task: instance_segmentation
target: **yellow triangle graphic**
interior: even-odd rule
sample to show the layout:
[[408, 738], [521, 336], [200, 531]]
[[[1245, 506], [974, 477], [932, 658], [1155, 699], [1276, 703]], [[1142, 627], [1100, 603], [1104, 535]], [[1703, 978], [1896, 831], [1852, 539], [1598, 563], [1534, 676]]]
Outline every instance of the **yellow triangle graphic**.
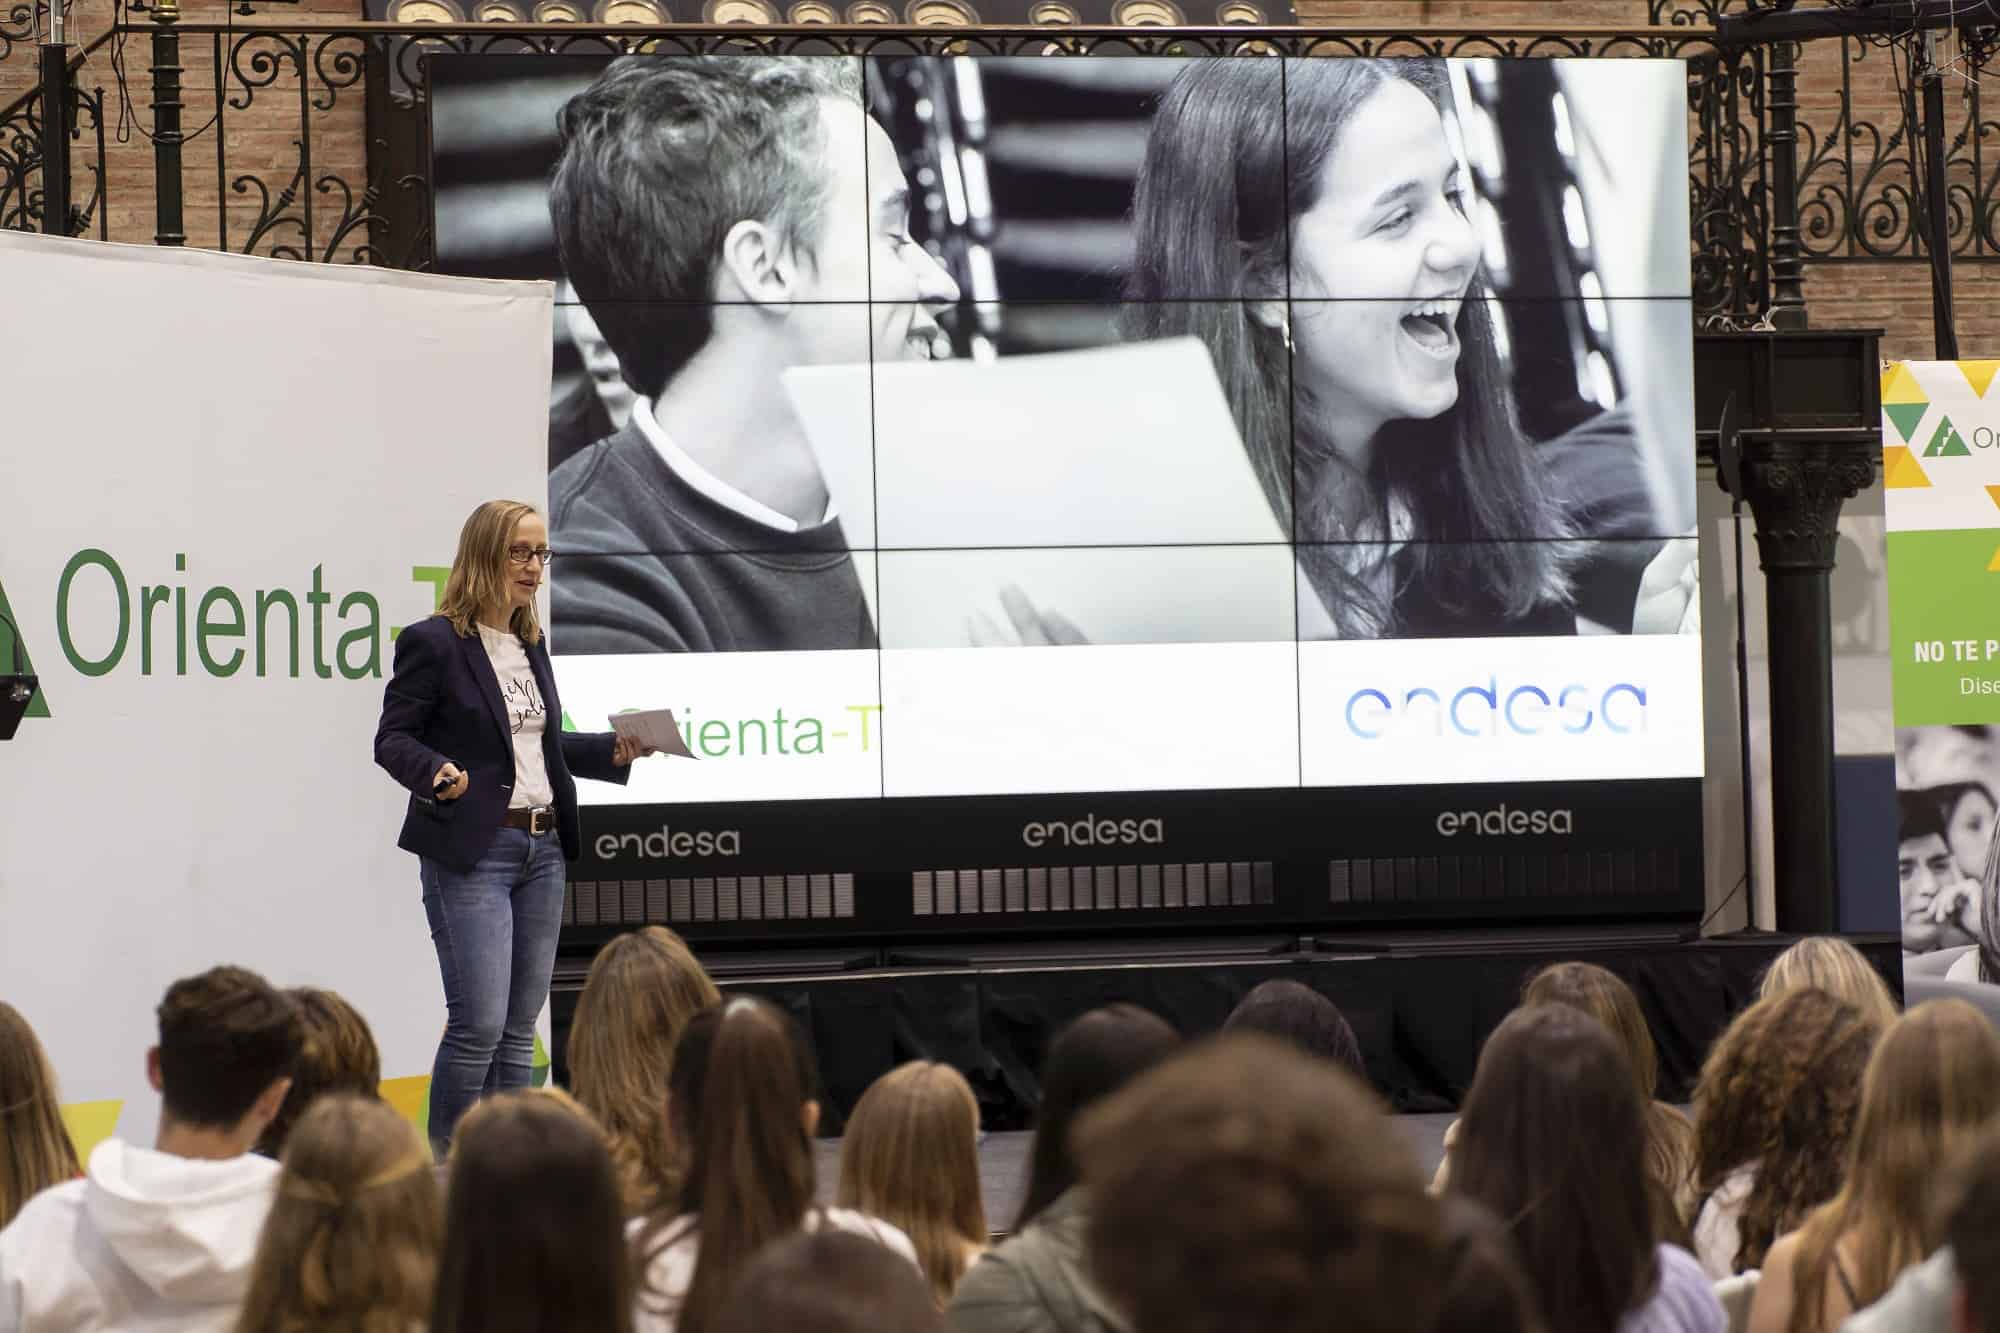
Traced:
[[1883, 450], [1883, 484], [1885, 489], [1902, 488], [1927, 488], [1932, 484], [1911, 449], [1904, 446], [1889, 446]]
[[1997, 549], [1987, 568], [1987, 572], [2000, 572], [2000, 549]]
[[1883, 375], [1881, 396], [1884, 403], [1911, 403], [1927, 401], [1927, 396], [1917, 381], [1907, 362], [1897, 362]]
[[1996, 507], [2000, 507], [2000, 484], [1991, 484], [1984, 487], [1990, 498], [1996, 505]]
[[122, 1110], [123, 1100], [105, 1100], [62, 1105], [60, 1112], [80, 1162], [87, 1161], [90, 1154], [98, 1144], [113, 1136]]
[[1974, 360], [1957, 362], [1958, 367], [1976, 394], [1983, 398], [1996, 375], [2000, 371], [2000, 360]]

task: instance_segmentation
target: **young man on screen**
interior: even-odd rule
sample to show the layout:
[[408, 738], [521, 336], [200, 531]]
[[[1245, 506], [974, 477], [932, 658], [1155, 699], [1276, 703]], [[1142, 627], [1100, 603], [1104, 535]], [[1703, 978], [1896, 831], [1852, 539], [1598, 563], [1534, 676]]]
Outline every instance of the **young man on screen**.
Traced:
[[606, 337], [637, 397], [631, 422], [551, 473], [552, 543], [565, 559], [552, 573], [554, 621], [562, 651], [576, 653], [868, 648], [877, 642], [857, 575], [815, 459], [779, 382], [790, 366], [927, 358], [939, 332], [930, 308], [958, 300], [957, 285], [908, 234], [908, 189], [889, 138], [862, 110], [859, 62], [844, 59], [729, 57], [673, 60], [636, 56], [619, 60], [560, 113], [561, 150], [549, 202], [565, 272]]
[[303, 1025], [293, 1000], [242, 968], [219, 967], [171, 986], [158, 1007], [159, 1042], [147, 1055], [148, 1079], [163, 1096], [155, 1147], [149, 1149], [112, 1139], [92, 1151], [84, 1179], [55, 1186], [33, 1197], [0, 1236], [0, 1331], [173, 1330], [177, 1333], [234, 1329], [258, 1238], [275, 1191], [280, 1166], [250, 1150], [283, 1103], [303, 1040]]

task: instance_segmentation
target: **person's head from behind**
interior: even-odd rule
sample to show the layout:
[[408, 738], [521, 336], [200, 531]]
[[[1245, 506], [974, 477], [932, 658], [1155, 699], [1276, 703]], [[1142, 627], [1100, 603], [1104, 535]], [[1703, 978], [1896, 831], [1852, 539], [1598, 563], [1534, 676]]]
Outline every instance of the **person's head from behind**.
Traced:
[[1972, 943], [1972, 936], [1953, 920], [1938, 918], [1938, 897], [1959, 883], [1964, 877], [1953, 856], [1947, 837], [1949, 802], [1936, 790], [1898, 792], [1899, 821], [1897, 863], [1904, 949], [1909, 952], [1920, 953]]
[[618, 1181], [601, 1134], [586, 1117], [548, 1097], [518, 1091], [479, 1102], [462, 1120], [453, 1139], [444, 1239], [428, 1333], [631, 1333], [632, 1289]]
[[933, 1061], [908, 1062], [878, 1079], [858, 1101], [842, 1139], [837, 1201], [842, 1205], [889, 1221], [910, 1236], [939, 1305], [946, 1304], [968, 1264], [970, 1251], [988, 1241], [978, 1164], [979, 1107], [968, 1083], [954, 1068]]
[[31, 1195], [82, 1173], [74, 1147], [62, 1118], [54, 1074], [41, 1043], [19, 1010], [0, 1000], [0, 1228], [6, 1227]]
[[1332, 1319], [1354, 1333], [1427, 1328], [1436, 1307], [1439, 1213], [1406, 1146], [1371, 1093], [1349, 1074], [1262, 1034], [1223, 1035], [1177, 1054], [1083, 1114], [1074, 1135], [1091, 1200], [1087, 1247], [1090, 1274], [1141, 1333], [1213, 1333], [1253, 1328], [1267, 1333], [1326, 1328]]
[[1868, 1060], [1886, 1025], [1881, 1018], [1818, 988], [1780, 990], [1743, 1010], [1711, 1048], [1694, 1093], [1696, 1136], [1694, 1185], [1703, 1199], [1713, 1194], [1741, 1167], [1755, 1166], [1755, 1177], [1738, 1219], [1738, 1249], [1730, 1259], [1735, 1272], [1760, 1269], [1775, 1238], [1797, 1227], [1814, 1207], [1835, 1195], [1842, 1181]]
[[679, 1188], [681, 1147], [667, 1126], [665, 1090], [680, 1034], [695, 1014], [720, 1001], [718, 989], [681, 938], [665, 927], [654, 926], [617, 936], [600, 951], [591, 966], [572, 1021], [566, 1052], [572, 1091], [605, 1129], [624, 1182], [628, 1212], [650, 1211]]
[[1489, 1209], [1454, 1191], [1441, 1198], [1444, 1257], [1437, 1273], [1442, 1292], [1440, 1310], [1431, 1333], [1545, 1333], [1536, 1293], [1524, 1274], [1507, 1227]]
[[1945, 1221], [1945, 1237], [1952, 1248], [1958, 1282], [1954, 1305], [1954, 1333], [2000, 1333], [2000, 1123], [1996, 1123], [1980, 1135], [1963, 1157]]
[[1222, 1027], [1225, 1032], [1259, 1032], [1288, 1041], [1305, 1053], [1332, 1062], [1365, 1081], [1367, 1074], [1355, 1033], [1337, 1006], [1327, 997], [1301, 983], [1286, 979], [1272, 979], [1255, 986], [1234, 1009]]
[[273, 1158], [281, 1155], [288, 1134], [307, 1108], [321, 1096], [342, 1092], [372, 1098], [377, 1096], [381, 1078], [380, 1053], [368, 1024], [348, 1002], [334, 992], [301, 986], [286, 992], [299, 1010], [305, 1038], [293, 1072], [292, 1083], [278, 1114], [259, 1139], [254, 1151]]
[[[1469, 214], [1469, 192], [1446, 130], [1452, 102], [1443, 61], [1351, 59], [1266, 66], [1259, 62], [1191, 61], [1160, 100], [1134, 193], [1138, 255], [1128, 288], [1141, 334], [1193, 334], [1208, 343], [1251, 458], [1275, 510], [1304, 543], [1387, 537], [1389, 494], [1408, 506], [1418, 532], [1444, 531], [1468, 541], [1526, 531], [1561, 533], [1569, 529], [1513, 419], [1511, 391], [1479, 275], [1481, 247]], [[1464, 561], [1445, 550], [1408, 552], [1416, 573], [1452, 584], [1467, 601], [1519, 614], [1566, 589], [1560, 559], [1540, 543], [1515, 543]], [[1382, 631], [1391, 613], [1360, 575], [1332, 554], [1302, 558], [1323, 603], [1342, 630]]]
[[744, 1271], [713, 1326], [715, 1333], [945, 1333], [947, 1326], [927, 1286], [906, 1259], [869, 1238], [829, 1228], [795, 1234], [768, 1245]]
[[164, 1148], [170, 1137], [207, 1155], [230, 1155], [249, 1151], [282, 1108], [305, 1036], [297, 1004], [258, 975], [240, 967], [221, 966], [171, 985], [157, 1008], [158, 1043], [147, 1055], [149, 1082], [162, 1095], [161, 1142]]
[[316, 1099], [294, 1126], [286, 1144], [276, 1197], [264, 1224], [237, 1328], [244, 1333], [283, 1329], [409, 1330], [428, 1319], [443, 1225], [439, 1188], [426, 1147], [410, 1123], [379, 1099], [334, 1092]]
[[1041, 1095], [1029, 1157], [1027, 1182], [1014, 1230], [1023, 1230], [1041, 1212], [1078, 1182], [1078, 1171], [1069, 1140], [1076, 1116], [1170, 1055], [1182, 1042], [1168, 1022], [1134, 1004], [1118, 1003], [1086, 1012], [1063, 1028], [1050, 1043], [1044, 1063]]
[[863, 110], [861, 62], [847, 58], [730, 56], [686, 59], [631, 56], [614, 62], [560, 113], [561, 152], [548, 199], [565, 273], [592, 312], [633, 391], [652, 399], [709, 348], [773, 373], [789, 365], [902, 360], [927, 356], [938, 330], [929, 308], [959, 299], [955, 282], [909, 235], [909, 193], [893, 143]]
[[[642, 1254], [649, 1256], [670, 1214], [697, 1215], [700, 1231], [698, 1259], [680, 1305], [664, 1307], [681, 1333], [708, 1333], [744, 1268], [764, 1246], [800, 1228], [813, 1204], [816, 1181], [812, 1142], [820, 1112], [811, 1053], [794, 1020], [767, 1000], [736, 996], [693, 1016], [681, 1036], [668, 1085], [669, 1122], [688, 1154], [678, 1200], [656, 1213], [639, 1241]], [[663, 1307], [664, 1294], [647, 1289], [640, 1296], [650, 1307]]]
[[1817, 989], [1857, 1007], [1872, 1024], [1884, 1029], [1900, 1016], [1901, 1009], [1881, 976], [1854, 945], [1836, 936], [1807, 936], [1787, 948], [1769, 965], [1759, 985], [1759, 999], [1767, 999], [1792, 989]]
[[1551, 1329], [1609, 1329], [1651, 1294], [1657, 1280], [1653, 1199], [1646, 1164], [1645, 1106], [1620, 1043], [1590, 1014], [1564, 1004], [1519, 1008], [1499, 1025], [1483, 1047], [1452, 1151], [1451, 1187], [1508, 1221], [1523, 1265]]

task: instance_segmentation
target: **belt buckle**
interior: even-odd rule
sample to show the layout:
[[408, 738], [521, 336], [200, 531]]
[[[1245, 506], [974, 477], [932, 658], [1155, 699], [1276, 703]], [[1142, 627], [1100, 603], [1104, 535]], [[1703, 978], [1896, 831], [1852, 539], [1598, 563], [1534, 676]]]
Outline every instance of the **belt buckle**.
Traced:
[[553, 813], [552, 808], [544, 806], [531, 809], [529, 831], [532, 836], [543, 836], [550, 831], [553, 823], [544, 823], [545, 817], [552, 817]]

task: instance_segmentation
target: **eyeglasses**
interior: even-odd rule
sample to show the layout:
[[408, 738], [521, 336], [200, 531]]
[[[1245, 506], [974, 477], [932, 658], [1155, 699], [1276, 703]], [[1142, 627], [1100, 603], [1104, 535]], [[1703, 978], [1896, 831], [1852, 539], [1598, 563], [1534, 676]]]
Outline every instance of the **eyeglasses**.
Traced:
[[547, 547], [534, 548], [524, 545], [513, 545], [508, 548], [507, 557], [510, 563], [516, 565], [526, 565], [532, 558], [538, 558], [545, 568], [553, 561], [555, 553]]

